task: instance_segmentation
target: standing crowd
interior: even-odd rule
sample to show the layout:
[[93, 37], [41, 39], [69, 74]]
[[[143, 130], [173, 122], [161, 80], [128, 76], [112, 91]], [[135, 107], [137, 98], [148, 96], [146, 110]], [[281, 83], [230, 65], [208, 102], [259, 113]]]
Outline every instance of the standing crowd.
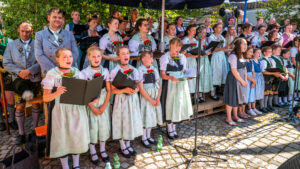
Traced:
[[[287, 107], [292, 99], [300, 100], [300, 84], [294, 86], [294, 81], [300, 78], [295, 76], [296, 56], [299, 51], [300, 39], [296, 23], [290, 23], [290, 19], [285, 19], [283, 27], [276, 23], [275, 19], [271, 19], [269, 24], [264, 23], [263, 18], [258, 17], [256, 27], [248, 23], [236, 25], [234, 17], [227, 17], [225, 26], [220, 19], [212, 27], [209, 17], [205, 21], [204, 26], [199, 27], [193, 23], [184, 28], [183, 23], [183, 18], [177, 17], [175, 23], [169, 22], [167, 18], [164, 19], [163, 38], [160, 33], [161, 27], [156, 30], [153, 26], [154, 18], [139, 18], [139, 10], [135, 9], [130, 12], [130, 19], [121, 15], [120, 11], [115, 11], [107, 21], [105, 26], [99, 25], [100, 15], [96, 13], [88, 16], [88, 22], [84, 24], [80, 23], [80, 14], [77, 10], [72, 12], [73, 21], [64, 26], [64, 12], [58, 8], [50, 8], [48, 15], [49, 24], [35, 34], [35, 40], [31, 39], [33, 31], [31, 23], [21, 21], [18, 27], [19, 39], [2, 41], [1, 48], [6, 47], [3, 51], [3, 68], [7, 71], [4, 75], [5, 86], [5, 95], [7, 99], [7, 109], [9, 113], [9, 124], [12, 129], [19, 129], [17, 144], [24, 144], [26, 140], [24, 129], [25, 112], [25, 100], [21, 91], [15, 89], [26, 83], [31, 87], [35, 96], [43, 96], [43, 101], [52, 103], [51, 114], [51, 129], [50, 154], [50, 158], [59, 158], [64, 169], [69, 168], [68, 155], [72, 155], [73, 161], [73, 168], [79, 168], [79, 155], [89, 150], [91, 160], [95, 165], [99, 165], [100, 161], [94, 144], [100, 142], [100, 157], [106, 163], [110, 159], [105, 148], [107, 139], [119, 140], [121, 153], [124, 157], [129, 158], [137, 154], [130, 142], [141, 136], [141, 144], [147, 148], [151, 148], [157, 142], [151, 135], [151, 129], [166, 122], [168, 139], [175, 139], [179, 136], [176, 131], [176, 124], [189, 119], [193, 113], [193, 105], [196, 101], [203, 104], [207, 99], [204, 94], [209, 93], [212, 100], [219, 100], [221, 96], [226, 107], [227, 117], [226, 122], [230, 125], [236, 125], [253, 116], [274, 111], [274, 107]], [[63, 77], [91, 80], [102, 76], [104, 80], [100, 96], [87, 105], [77, 105], [60, 103], [60, 96], [69, 90], [61, 84]], [[125, 74], [129, 80], [135, 81], [136, 87], [117, 88], [114, 84], [119, 73]], [[41, 110], [39, 104], [33, 104], [32, 108], [33, 128], [37, 127]], [[196, 71], [199, 58], [200, 79], [199, 86], [196, 86], [196, 78], [186, 75], [190, 72]], [[203, 52], [199, 56], [191, 51], [199, 46]], [[0, 116], [0, 131], [5, 130], [4, 119]], [[158, 46], [164, 46], [164, 53], [157, 56]], [[219, 42], [214, 50], [207, 47], [214, 42]], [[181, 51], [182, 45], [191, 45], [186, 49]], [[193, 99], [199, 91], [199, 98]]]

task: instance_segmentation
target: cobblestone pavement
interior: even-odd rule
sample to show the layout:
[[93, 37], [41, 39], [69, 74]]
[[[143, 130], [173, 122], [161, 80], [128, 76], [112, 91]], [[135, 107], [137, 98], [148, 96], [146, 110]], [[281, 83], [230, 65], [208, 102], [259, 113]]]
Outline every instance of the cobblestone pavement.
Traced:
[[[227, 160], [227, 161], [200, 155], [191, 166], [191, 168], [259, 168], [275, 169], [288, 159], [300, 152], [300, 125], [296, 126], [291, 123], [279, 121], [287, 111], [283, 109], [275, 112], [258, 116], [248, 120], [243, 124], [240, 123], [237, 127], [230, 126], [224, 122], [226, 117], [225, 113], [221, 113], [199, 118], [198, 122], [199, 126], [198, 133], [198, 147], [202, 153]], [[162, 168], [185, 168], [187, 164], [178, 165], [190, 158], [191, 154], [173, 145], [182, 146], [191, 150], [194, 146], [194, 128], [195, 120], [187, 121], [177, 126], [179, 138], [173, 141], [167, 139], [166, 135], [159, 130], [154, 130], [153, 135], [155, 139], [162, 133], [164, 140], [164, 146], [161, 152], [156, 152], [156, 146], [151, 149], [147, 149], [142, 146], [139, 138], [134, 141], [133, 146], [138, 154], [135, 158], [126, 159], [122, 157], [119, 152], [119, 145], [117, 141], [110, 141], [107, 145], [108, 154], [112, 158], [114, 153], [118, 152], [122, 168], [140, 169], [141, 168], [149, 169]], [[5, 132], [0, 132], [0, 159], [3, 159], [5, 155], [13, 144], [17, 135], [17, 131], [13, 131], [12, 136], [8, 136]], [[56, 169], [60, 168], [60, 162], [57, 158], [52, 160], [41, 158], [40, 162], [44, 169]], [[89, 152], [81, 155], [80, 161], [81, 167], [90, 168], [103, 168], [105, 164], [102, 161], [100, 166], [96, 167], [89, 160]], [[26, 123], [28, 133], [31, 124], [29, 116]]]

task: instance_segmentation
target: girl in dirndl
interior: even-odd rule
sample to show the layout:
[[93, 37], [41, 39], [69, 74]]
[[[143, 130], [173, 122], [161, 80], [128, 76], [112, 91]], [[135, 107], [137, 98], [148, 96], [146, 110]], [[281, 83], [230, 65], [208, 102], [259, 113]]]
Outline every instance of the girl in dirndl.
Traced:
[[176, 125], [174, 124], [184, 120], [188, 120], [193, 113], [193, 111], [188, 84], [186, 79], [184, 77], [184, 73], [186, 70], [186, 58], [183, 54], [179, 53], [182, 46], [182, 42], [179, 38], [175, 38], [170, 41], [170, 51], [166, 53], [161, 57], [160, 61], [160, 65], [161, 75], [163, 80], [162, 95], [161, 102], [162, 100], [162, 108], [163, 112], [164, 120], [168, 122], [168, 138], [173, 139], [178, 137], [176, 130]]
[[[185, 54], [186, 58], [186, 69], [189, 70], [193, 69], [196, 70], [197, 68], [197, 64], [196, 57], [197, 59], [198, 55], [193, 55], [190, 53], [189, 52], [193, 49], [198, 48], [198, 42], [194, 37], [196, 34], [196, 25], [189, 25], [186, 30], [187, 32], [187, 36], [184, 37], [182, 41], [184, 45], [185, 44], [191, 44], [192, 46], [187, 49], [187, 53]], [[194, 79], [188, 81], [189, 89], [190, 93], [193, 95], [195, 93], [196, 89], [196, 78], [192, 78]], [[195, 98], [192, 96], [191, 99]], [[198, 100], [199, 102], [201, 101], [199, 100]]]
[[[243, 123], [245, 121], [243, 119], [239, 118], [238, 113], [238, 107], [246, 103], [247, 96], [246, 93], [246, 87], [248, 86], [247, 75], [246, 62], [244, 58], [243, 57], [243, 53], [246, 52], [247, 48], [247, 43], [245, 39], [239, 38], [234, 42], [234, 47], [233, 52], [229, 57], [228, 59], [230, 67], [230, 71], [227, 76], [225, 85], [224, 90], [223, 103], [226, 104], [226, 111], [227, 115], [226, 122], [230, 125], [235, 126], [237, 125], [234, 121]], [[231, 113], [233, 110], [233, 118], [231, 117]]]
[[[62, 86], [62, 77], [66, 76], [74, 78], [79, 78], [79, 71], [76, 67], [71, 67], [73, 60], [72, 53], [70, 49], [63, 47], [58, 49], [55, 53], [55, 57], [57, 61], [59, 66], [52, 69], [48, 72], [42, 82], [43, 88], [43, 101], [48, 102], [55, 100], [55, 104], [52, 110], [51, 132], [50, 151], [50, 158], [60, 158], [61, 163], [63, 169], [69, 169], [68, 159], [68, 155], [72, 154], [73, 160], [73, 168], [79, 168], [79, 154], [84, 153], [88, 150], [88, 146], [90, 142], [88, 119], [86, 107], [83, 105], [77, 105], [60, 103], [60, 96], [67, 91], [66, 87]], [[56, 91], [54, 92], [51, 91], [56, 89]]]
[[139, 87], [138, 85], [141, 95], [140, 94], [141, 107], [141, 111], [143, 123], [144, 131], [143, 129], [142, 144], [147, 148], [151, 148], [151, 144], [156, 144], [156, 142], [151, 136], [151, 128], [155, 127], [157, 124], [162, 125], [162, 111], [160, 103], [161, 90], [159, 74], [158, 70], [154, 67], [152, 66], [153, 62], [153, 57], [152, 53], [148, 52], [145, 52], [141, 54], [141, 58], [142, 64], [138, 69], [140, 76], [140, 80]]
[[99, 46], [102, 52], [104, 61], [104, 67], [108, 68], [109, 70], [110, 71], [116, 67], [119, 63], [120, 58], [116, 56], [117, 49], [118, 47], [123, 46], [123, 40], [121, 36], [117, 33], [118, 31], [119, 21], [117, 18], [111, 17], [107, 20], [107, 24], [109, 28], [108, 34], [107, 32], [100, 40], [100, 42]]
[[165, 46], [165, 50], [169, 51], [170, 47], [170, 43], [169, 45], [170, 40], [176, 37], [176, 29], [175, 24], [171, 23], [172, 24], [168, 24], [167, 27], [167, 34], [168, 35], [164, 36], [163, 41]]
[[[153, 37], [152, 36], [148, 34], [149, 29], [147, 20], [143, 18], [138, 20], [135, 27], [137, 32], [131, 39], [128, 44], [130, 52], [131, 52], [131, 56], [136, 56], [132, 58], [133, 62], [135, 60], [137, 60], [136, 65], [136, 67], [139, 67], [141, 64], [138, 57], [140, 54], [141, 53], [145, 51], [151, 52], [155, 51], [157, 46], [155, 41]], [[153, 65], [154, 67], [158, 68], [157, 62], [158, 61], [154, 60]]]
[[257, 102], [258, 100], [260, 105], [260, 109], [261, 111], [263, 107], [264, 109], [264, 98], [265, 84], [264, 77], [261, 70], [261, 61], [259, 59], [261, 55], [261, 50], [259, 48], [255, 48], [253, 51], [253, 58], [252, 62], [254, 67], [255, 77], [256, 84], [255, 85], [255, 99]]
[[219, 100], [219, 98], [216, 93], [216, 86], [220, 86], [226, 82], [226, 77], [228, 72], [227, 67], [227, 63], [225, 53], [224, 51], [227, 50], [225, 38], [221, 35], [223, 26], [219, 23], [218, 23], [213, 26], [214, 33], [210, 35], [210, 36], [208, 39], [208, 44], [213, 41], [217, 41], [221, 42], [220, 44], [214, 51], [211, 58], [211, 64], [213, 80], [214, 89], [211, 93], [211, 98], [214, 100]]
[[259, 115], [260, 115], [263, 113], [256, 109], [256, 104], [255, 106], [256, 101], [256, 97], [255, 88], [257, 81], [254, 79], [256, 79], [255, 74], [254, 62], [252, 58], [253, 56], [253, 49], [252, 47], [248, 47], [245, 58], [247, 63], [246, 67], [247, 69], [247, 74], [248, 84], [250, 84], [246, 87], [247, 93], [247, 98], [248, 108], [248, 112], [246, 112], [252, 116]]
[[91, 102], [87, 108], [87, 111], [89, 120], [90, 142], [89, 148], [90, 148], [91, 159], [92, 163], [97, 166], [100, 164], [95, 147], [95, 144], [100, 140], [100, 154], [102, 159], [105, 163], [109, 161], [109, 157], [105, 150], [105, 144], [107, 139], [109, 139], [111, 130], [110, 125], [111, 127], [110, 118], [110, 107], [109, 103], [111, 92], [110, 82], [108, 81], [109, 73], [108, 69], [104, 68], [100, 65], [102, 57], [101, 50], [97, 47], [90, 47], [87, 51], [88, 59], [91, 64], [88, 67], [81, 71], [80, 75], [80, 79], [91, 80], [98, 77], [104, 76], [104, 79], [100, 96], [92, 102]]
[[[130, 141], [135, 139], [137, 137], [143, 135], [143, 127], [141, 114], [140, 107], [140, 102], [139, 97], [137, 93], [139, 90], [138, 88], [134, 89], [127, 87], [123, 89], [119, 89], [112, 85], [112, 93], [115, 94], [113, 109], [112, 116], [112, 136], [113, 140], [119, 139], [120, 145], [120, 150], [124, 157], [129, 158], [136, 155], [136, 153], [130, 144]], [[138, 83], [140, 76], [137, 70], [133, 66], [129, 65], [130, 55], [129, 49], [126, 47], [120, 47], [117, 52], [117, 53], [120, 58], [120, 65], [118, 65], [111, 71], [109, 81], [113, 82], [118, 72], [121, 71], [121, 73], [125, 74], [132, 80]]]
[[[211, 51], [207, 51], [204, 56], [203, 55], [200, 59], [200, 73], [199, 90], [200, 94], [199, 101], [200, 103], [205, 101], [204, 98], [203, 93], [207, 93], [213, 91], [214, 87], [213, 89], [212, 71], [211, 66], [209, 59], [209, 55], [211, 54]], [[201, 41], [201, 50], [205, 50], [205, 46], [206, 48], [208, 38], [206, 36], [207, 32], [205, 27], [201, 27], [199, 30], [199, 34], [200, 33], [202, 38]]]

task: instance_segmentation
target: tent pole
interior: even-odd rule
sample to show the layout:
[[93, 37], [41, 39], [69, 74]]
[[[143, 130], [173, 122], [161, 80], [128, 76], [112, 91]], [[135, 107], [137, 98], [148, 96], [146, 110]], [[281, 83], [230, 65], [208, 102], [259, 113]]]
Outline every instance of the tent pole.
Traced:
[[247, 7], [247, 0], [245, 0], [244, 9], [244, 15], [243, 19], [243, 23], [244, 25], [246, 21], [246, 17]]
[[165, 48], [163, 40], [164, 36], [164, 23], [165, 9], [165, 0], [162, 0], [162, 13], [161, 17], [162, 15], [161, 22], [161, 34], [160, 45], [160, 49], [162, 53], [165, 51]]

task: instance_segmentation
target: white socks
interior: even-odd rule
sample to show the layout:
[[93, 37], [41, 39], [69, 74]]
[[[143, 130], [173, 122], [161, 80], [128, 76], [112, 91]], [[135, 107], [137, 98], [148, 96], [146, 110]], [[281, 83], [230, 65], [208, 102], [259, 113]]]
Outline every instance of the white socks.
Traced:
[[149, 128], [145, 129], [147, 130], [147, 138], [151, 138], [151, 129], [153, 128]]
[[100, 151], [102, 157], [105, 158], [108, 156], [107, 153], [101, 153], [101, 152], [105, 152], [105, 146], [106, 142], [102, 141], [100, 143]]
[[92, 160], [94, 161], [98, 159], [98, 156], [96, 155], [92, 155], [97, 153], [96, 152], [95, 145], [93, 144], [89, 144], [90, 152]]
[[80, 155], [78, 154], [74, 155], [72, 155], [73, 163], [73, 167], [75, 167], [79, 166], [79, 159]]
[[130, 146], [130, 141], [125, 141], [126, 146], [127, 148], [130, 147], [129, 149], [130, 151], [134, 151], [133, 150]]
[[176, 125], [174, 124], [172, 124], [172, 127], [174, 134], [177, 134], [176, 129]]
[[61, 158], [60, 157], [61, 164], [63, 169], [69, 169], [68, 159], [68, 155], [67, 157]]
[[147, 138], [147, 129], [143, 129], [143, 131], [142, 140], [146, 140]]
[[126, 148], [124, 140], [119, 140], [120, 144], [120, 147], [124, 154], [129, 154], [129, 152], [130, 151], [126, 150]]
[[170, 136], [174, 136], [174, 133], [172, 132], [173, 130], [173, 123], [168, 123], [168, 133]]

